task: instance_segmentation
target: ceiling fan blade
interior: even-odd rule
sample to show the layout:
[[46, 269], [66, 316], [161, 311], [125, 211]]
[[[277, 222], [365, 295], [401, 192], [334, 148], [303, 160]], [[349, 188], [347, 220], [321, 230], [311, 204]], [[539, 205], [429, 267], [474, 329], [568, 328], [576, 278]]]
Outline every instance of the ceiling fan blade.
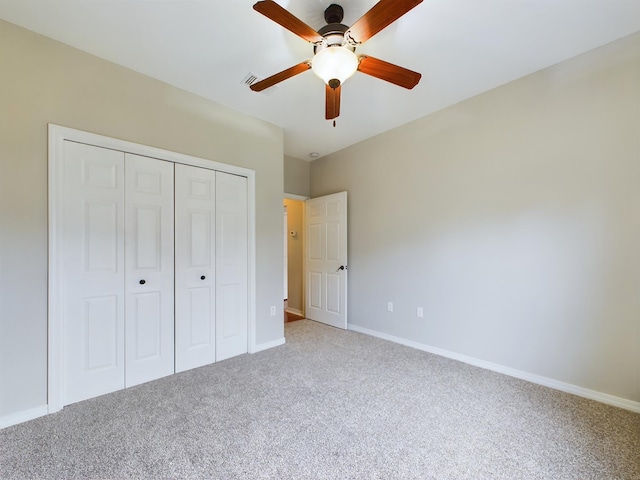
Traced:
[[335, 87], [337, 88], [332, 88], [328, 85], [326, 85], [326, 119], [330, 120], [334, 119], [338, 117], [340, 113], [340, 102], [341, 86]]
[[292, 14], [275, 2], [271, 0], [262, 0], [253, 5], [253, 9], [264, 15], [288, 30], [311, 43], [317, 43], [322, 41], [323, 37], [311, 27], [300, 20]]
[[381, 0], [351, 26], [345, 35], [345, 38], [351, 38], [356, 44], [363, 43], [399, 18], [422, 2], [424, 0]]
[[421, 78], [421, 74], [387, 62], [378, 59], [373, 57], [365, 56], [361, 56], [358, 68], [358, 71], [375, 77], [408, 89], [411, 89], [417, 85]]
[[304, 72], [310, 69], [311, 65], [309, 61], [305, 61], [269, 77], [250, 85], [250, 89], [254, 91], [259, 92], [274, 85], [294, 76]]

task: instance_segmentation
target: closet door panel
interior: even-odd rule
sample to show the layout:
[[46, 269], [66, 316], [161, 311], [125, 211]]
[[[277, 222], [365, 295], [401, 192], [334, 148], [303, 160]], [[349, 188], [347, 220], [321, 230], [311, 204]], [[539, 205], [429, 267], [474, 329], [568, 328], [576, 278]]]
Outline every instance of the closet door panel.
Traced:
[[220, 172], [216, 172], [216, 270], [217, 274], [216, 291], [216, 361], [248, 352], [247, 299], [248, 260], [247, 221], [247, 178]]
[[215, 335], [216, 311], [215, 284], [216, 280], [215, 261], [215, 231], [216, 227], [215, 212], [216, 171], [184, 165], [175, 165], [176, 216], [175, 220], [176, 228], [176, 372], [214, 363], [216, 353]]
[[63, 404], [65, 405], [124, 388], [124, 324], [125, 320], [124, 279], [124, 153], [66, 141], [65, 145], [63, 243], [64, 270], [62, 278], [64, 298], [63, 339], [65, 351], [63, 363]]
[[126, 387], [132, 386], [174, 373], [174, 194], [173, 163], [126, 153], [125, 163], [126, 197], [125, 208], [127, 240], [126, 251]]

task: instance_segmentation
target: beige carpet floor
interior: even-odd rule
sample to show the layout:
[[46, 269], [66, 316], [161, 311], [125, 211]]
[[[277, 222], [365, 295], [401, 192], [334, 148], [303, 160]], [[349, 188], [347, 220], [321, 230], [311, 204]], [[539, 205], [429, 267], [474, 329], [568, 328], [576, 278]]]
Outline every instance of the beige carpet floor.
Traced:
[[0, 479], [176, 478], [229, 479], [612, 479], [640, 479], [640, 415], [364, 335], [303, 320], [286, 324], [286, 345], [252, 355], [245, 355], [66, 407], [60, 412], [0, 431]]

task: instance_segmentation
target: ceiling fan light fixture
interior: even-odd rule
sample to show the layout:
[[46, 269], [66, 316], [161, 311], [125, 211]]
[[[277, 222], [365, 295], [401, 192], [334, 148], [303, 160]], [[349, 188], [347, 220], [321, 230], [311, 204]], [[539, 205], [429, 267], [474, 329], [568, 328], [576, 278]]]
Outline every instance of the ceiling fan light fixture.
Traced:
[[358, 56], [354, 53], [357, 47], [400, 18], [424, 0], [380, 0], [359, 19], [349, 27], [342, 23], [344, 11], [340, 5], [332, 4], [324, 10], [327, 24], [317, 31], [295, 16], [274, 0], [260, 0], [252, 7], [258, 12], [313, 45], [314, 56], [311, 61], [304, 61], [267, 78], [250, 84], [251, 90], [259, 92], [310, 69], [325, 82], [325, 118], [332, 121], [335, 128], [335, 119], [340, 115], [341, 85], [357, 71], [410, 90], [417, 85], [421, 77], [420, 73], [365, 55]]
[[331, 80], [338, 80], [340, 85], [357, 71], [359, 62], [357, 57], [353, 51], [346, 47], [340, 46], [329, 46], [318, 51], [313, 58], [311, 63], [313, 72], [327, 84], [331, 86], [336, 83]]

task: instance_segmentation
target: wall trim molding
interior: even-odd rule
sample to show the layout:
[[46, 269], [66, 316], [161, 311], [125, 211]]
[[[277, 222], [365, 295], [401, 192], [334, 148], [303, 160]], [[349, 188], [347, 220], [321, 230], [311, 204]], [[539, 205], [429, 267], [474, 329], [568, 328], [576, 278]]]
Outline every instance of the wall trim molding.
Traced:
[[348, 330], [368, 335], [441, 356], [506, 375], [558, 390], [634, 412], [640, 413], [640, 402], [637, 402], [564, 382], [497, 364], [443, 349], [388, 334], [349, 323]]
[[302, 195], [284, 192], [284, 198], [293, 200], [302, 201], [308, 200], [310, 197]]
[[272, 348], [283, 345], [286, 343], [284, 336], [282, 338], [272, 341], [254, 345], [252, 349], [248, 353], [256, 353]]
[[302, 310], [289, 307], [288, 307], [284, 310], [288, 313], [291, 313], [299, 316], [303, 316]]
[[0, 417], [0, 430], [11, 426], [31, 420], [35, 419], [42, 416], [47, 415], [49, 412], [47, 405], [43, 405], [41, 406], [17, 412], [7, 415]]

